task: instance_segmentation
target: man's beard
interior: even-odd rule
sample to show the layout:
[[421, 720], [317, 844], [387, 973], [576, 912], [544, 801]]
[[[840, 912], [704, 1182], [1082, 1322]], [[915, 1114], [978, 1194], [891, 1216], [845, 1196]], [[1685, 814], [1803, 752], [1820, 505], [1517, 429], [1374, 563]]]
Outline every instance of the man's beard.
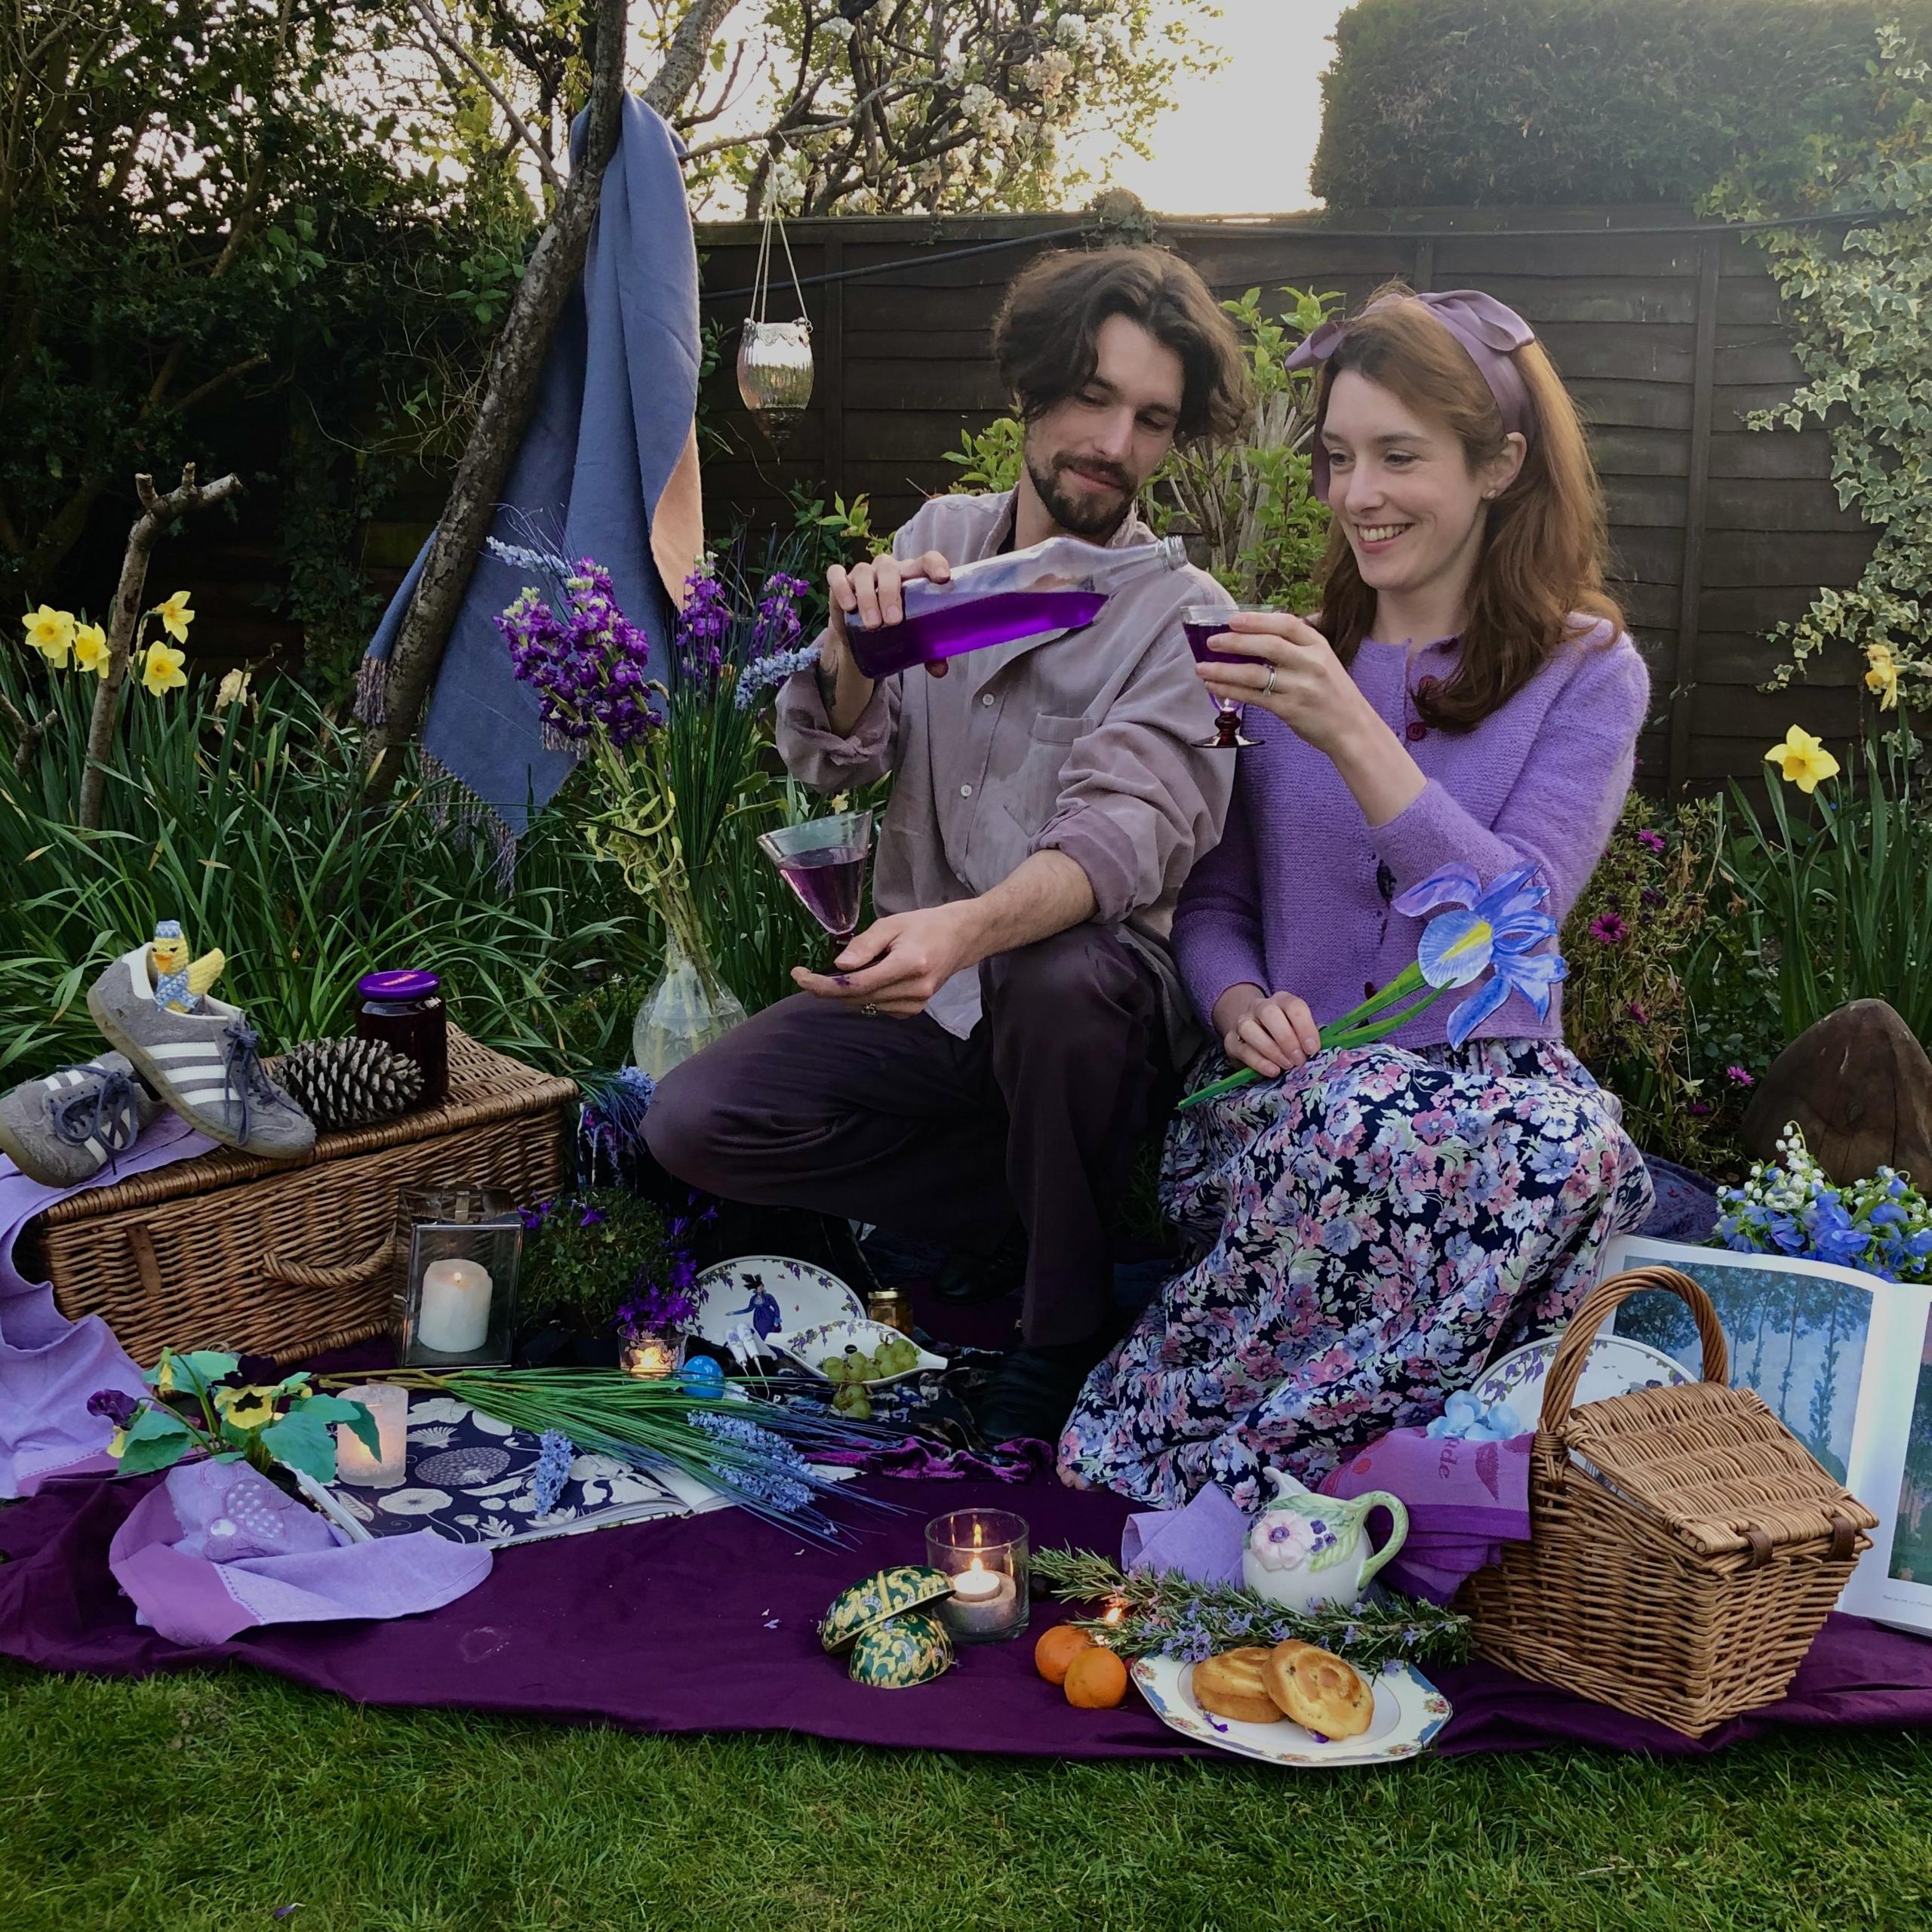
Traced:
[[1122, 492], [1118, 507], [1109, 507], [1105, 500], [1075, 496], [1063, 487], [1060, 474], [1067, 460], [1059, 457], [1042, 463], [1029, 453], [1025, 460], [1028, 475], [1045, 509], [1061, 529], [1084, 538], [1098, 540], [1110, 537], [1131, 512], [1134, 487], [1124, 475], [1115, 470], [1111, 477]]

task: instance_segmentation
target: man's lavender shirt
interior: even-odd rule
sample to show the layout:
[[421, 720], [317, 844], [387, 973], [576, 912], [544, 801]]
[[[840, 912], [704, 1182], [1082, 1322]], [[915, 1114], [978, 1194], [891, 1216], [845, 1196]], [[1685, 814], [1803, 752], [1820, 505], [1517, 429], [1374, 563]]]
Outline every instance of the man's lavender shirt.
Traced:
[[[1172, 944], [1186, 986], [1204, 1019], [1228, 988], [1244, 982], [1304, 998], [1318, 1025], [1337, 1018], [1412, 962], [1423, 921], [1394, 913], [1388, 900], [1452, 861], [1471, 866], [1484, 882], [1525, 862], [1539, 865], [1550, 889], [1549, 911], [1561, 921], [1601, 858], [1628, 791], [1650, 694], [1647, 671], [1631, 640], [1600, 621], [1564, 646], [1522, 689], [1472, 730], [1410, 732], [1420, 722], [1410, 693], [1426, 677], [1445, 681], [1455, 669], [1455, 641], [1432, 644], [1410, 659], [1407, 645], [1364, 642], [1351, 669], [1358, 687], [1406, 746], [1429, 782], [1417, 799], [1386, 824], [1372, 829], [1333, 763], [1257, 706], [1247, 708], [1246, 731], [1258, 744], [1239, 753], [1235, 794], [1222, 842], [1195, 866], [1177, 904]], [[1476, 1030], [1481, 1037], [1561, 1038], [1560, 986], [1544, 1019], [1516, 994]], [[1390, 1038], [1411, 1048], [1443, 1042], [1457, 995], [1447, 993]]]

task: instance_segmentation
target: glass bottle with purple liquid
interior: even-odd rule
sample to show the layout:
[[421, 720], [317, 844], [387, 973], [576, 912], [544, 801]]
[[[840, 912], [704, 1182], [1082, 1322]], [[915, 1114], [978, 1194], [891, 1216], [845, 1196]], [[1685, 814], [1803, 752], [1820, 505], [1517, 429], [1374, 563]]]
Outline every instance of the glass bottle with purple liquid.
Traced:
[[944, 585], [913, 579], [902, 587], [903, 622], [867, 629], [848, 614], [847, 635], [855, 663], [864, 675], [876, 680], [911, 667], [1055, 629], [1080, 628], [1094, 621], [1111, 593], [1139, 576], [1179, 568], [1187, 561], [1184, 543], [1178, 537], [1114, 549], [1063, 534], [1033, 546], [959, 565]]

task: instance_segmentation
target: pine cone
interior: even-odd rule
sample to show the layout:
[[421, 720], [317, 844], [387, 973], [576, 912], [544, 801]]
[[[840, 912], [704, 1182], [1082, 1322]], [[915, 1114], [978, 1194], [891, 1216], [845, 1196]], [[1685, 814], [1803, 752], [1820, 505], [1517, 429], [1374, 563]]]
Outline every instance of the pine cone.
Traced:
[[416, 1062], [381, 1041], [352, 1037], [303, 1041], [282, 1059], [275, 1069], [275, 1075], [321, 1131], [337, 1131], [374, 1124], [402, 1112], [421, 1101], [424, 1078]]

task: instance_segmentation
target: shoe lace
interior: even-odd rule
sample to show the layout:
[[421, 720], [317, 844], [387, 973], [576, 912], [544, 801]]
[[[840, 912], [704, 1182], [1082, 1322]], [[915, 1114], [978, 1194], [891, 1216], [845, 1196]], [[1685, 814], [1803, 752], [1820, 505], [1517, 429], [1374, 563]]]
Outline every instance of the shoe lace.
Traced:
[[244, 1021], [236, 1020], [226, 1028], [223, 1036], [224, 1100], [234, 1103], [238, 1112], [235, 1131], [240, 1140], [245, 1143], [250, 1131], [251, 1102], [278, 1109], [284, 1104], [283, 1097], [269, 1078], [260, 1061], [258, 1034]]
[[111, 1171], [115, 1155], [131, 1144], [140, 1130], [136, 1091], [131, 1075], [118, 1069], [87, 1065], [63, 1068], [58, 1071], [91, 1076], [85, 1084], [54, 1100], [50, 1106], [51, 1124], [56, 1137], [73, 1146], [83, 1146], [92, 1138], [107, 1149]]

